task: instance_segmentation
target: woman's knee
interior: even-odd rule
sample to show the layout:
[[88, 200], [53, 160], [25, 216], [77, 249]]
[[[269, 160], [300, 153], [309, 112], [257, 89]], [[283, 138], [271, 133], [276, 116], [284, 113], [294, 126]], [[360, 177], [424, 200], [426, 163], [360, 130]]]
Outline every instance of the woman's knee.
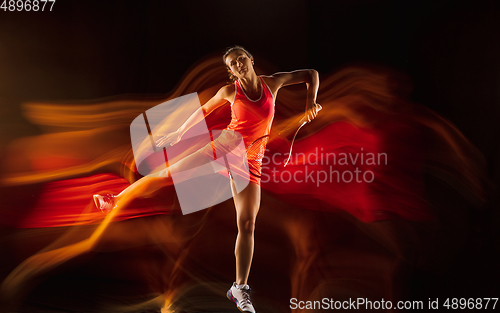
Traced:
[[242, 217], [238, 218], [238, 229], [240, 233], [253, 234], [255, 230], [255, 226], [256, 218], [252, 216], [248, 216], [246, 217]]

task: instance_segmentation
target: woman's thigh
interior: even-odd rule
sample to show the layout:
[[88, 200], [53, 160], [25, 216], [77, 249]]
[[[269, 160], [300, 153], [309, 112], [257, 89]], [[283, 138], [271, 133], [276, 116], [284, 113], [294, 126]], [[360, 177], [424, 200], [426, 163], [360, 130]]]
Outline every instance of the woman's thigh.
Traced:
[[261, 196], [261, 186], [255, 183], [250, 182], [247, 187], [240, 192], [236, 194], [236, 189], [233, 181], [231, 179], [231, 185], [233, 193], [233, 197], [236, 209], [237, 217], [240, 219], [255, 219], [259, 210], [260, 206]]

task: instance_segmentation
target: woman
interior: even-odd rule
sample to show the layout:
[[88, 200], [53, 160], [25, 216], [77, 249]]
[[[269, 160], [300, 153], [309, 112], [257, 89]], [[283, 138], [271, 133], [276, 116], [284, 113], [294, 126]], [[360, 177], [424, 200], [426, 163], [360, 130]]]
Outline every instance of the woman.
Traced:
[[[216, 95], [204, 104], [201, 108], [203, 115], [196, 112], [181, 126], [177, 132], [162, 136], [157, 141], [158, 147], [179, 142], [185, 132], [214, 110], [227, 103], [231, 103], [232, 120], [226, 130], [239, 131], [247, 148], [258, 138], [269, 134], [274, 115], [274, 107], [276, 95], [281, 87], [306, 82], [307, 90], [306, 117], [309, 122], [316, 117], [317, 113], [321, 107], [316, 102], [317, 93], [319, 86], [319, 76], [315, 70], [299, 70], [291, 72], [281, 72], [268, 76], [259, 76], [255, 73], [253, 56], [241, 46], [235, 46], [228, 49], [223, 56], [223, 61], [227, 68], [230, 78], [235, 82], [221, 88]], [[227, 293], [228, 298], [234, 301], [239, 309], [244, 312], [255, 312], [249, 296], [250, 289], [247, 283], [254, 251], [254, 232], [256, 217], [259, 210], [261, 193], [260, 180], [257, 176], [250, 175], [250, 182], [247, 187], [238, 193], [231, 178], [231, 185], [236, 210], [238, 233], [235, 246], [236, 268], [236, 280]], [[125, 206], [136, 197], [144, 197], [163, 187], [176, 171], [180, 172], [188, 168], [192, 168], [198, 164], [204, 163], [213, 156], [214, 152], [211, 143], [205, 147], [177, 162], [155, 176], [145, 176], [127, 188], [118, 195], [93, 196], [97, 207], [105, 211]], [[262, 163], [262, 159], [253, 159], [249, 157], [248, 164], [259, 172]], [[260, 143], [264, 150], [266, 143]], [[216, 139], [215, 146], [219, 144]]]

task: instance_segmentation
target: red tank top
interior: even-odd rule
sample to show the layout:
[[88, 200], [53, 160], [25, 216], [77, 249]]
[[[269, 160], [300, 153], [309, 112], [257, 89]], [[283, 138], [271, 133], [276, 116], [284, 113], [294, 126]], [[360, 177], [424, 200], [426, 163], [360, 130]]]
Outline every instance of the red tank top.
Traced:
[[275, 103], [273, 95], [267, 85], [259, 75], [261, 83], [261, 96], [256, 100], [252, 100], [246, 95], [238, 80], [235, 83], [235, 97], [231, 106], [231, 110], [232, 118], [230, 123], [227, 128], [237, 131], [242, 135], [246, 147], [247, 147], [258, 138], [270, 133], [275, 111]]

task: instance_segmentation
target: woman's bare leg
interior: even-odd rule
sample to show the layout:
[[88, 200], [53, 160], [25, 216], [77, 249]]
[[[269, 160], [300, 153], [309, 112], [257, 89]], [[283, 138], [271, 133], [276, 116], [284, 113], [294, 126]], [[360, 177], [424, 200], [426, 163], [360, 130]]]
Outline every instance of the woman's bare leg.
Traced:
[[254, 251], [254, 234], [256, 217], [260, 207], [261, 193], [260, 185], [251, 182], [246, 188], [239, 193], [237, 193], [233, 181], [231, 181], [232, 185], [234, 204], [235, 202], [237, 221], [238, 233], [235, 246], [236, 268], [236, 285], [248, 284], [247, 283]]
[[157, 173], [148, 175], [141, 178], [125, 189], [119, 194], [115, 196], [115, 209], [121, 208], [127, 205], [134, 199], [139, 197], [146, 198], [161, 188], [171, 184], [172, 182], [172, 174], [176, 174], [176, 182], [183, 181], [198, 176], [210, 174], [214, 173], [216, 171], [210, 166], [206, 166], [202, 168], [201, 166], [210, 162], [211, 161], [199, 151], [196, 151], [168, 167], [168, 168]]

